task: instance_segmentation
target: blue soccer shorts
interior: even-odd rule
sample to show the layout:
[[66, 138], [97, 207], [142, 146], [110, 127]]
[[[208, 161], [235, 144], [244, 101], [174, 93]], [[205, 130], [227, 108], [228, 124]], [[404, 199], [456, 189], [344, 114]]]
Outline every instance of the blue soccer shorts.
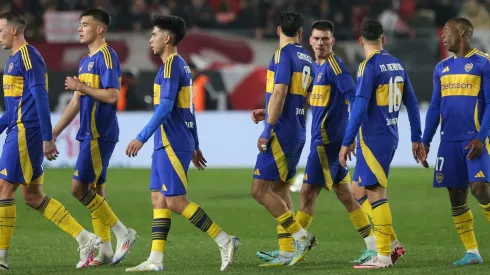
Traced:
[[0, 160], [0, 178], [1, 178], [10, 183], [17, 184], [23, 184], [27, 185], [32, 184], [43, 184], [44, 178], [43, 167], [42, 167], [44, 155], [43, 152], [43, 142], [40, 128], [30, 129], [20, 130], [14, 129], [7, 133], [7, 135]]
[[464, 141], [441, 141], [436, 160], [433, 185], [435, 188], [442, 187], [447, 187], [467, 189], [470, 182], [489, 182], [490, 165], [489, 146], [490, 145], [484, 146], [482, 154], [479, 159], [469, 160], [467, 156], [469, 149], [465, 149], [470, 140]]
[[277, 181], [279, 180], [290, 183], [296, 174], [297, 167], [304, 145], [304, 141], [294, 141], [280, 140], [274, 133], [269, 141], [267, 153], [258, 153], [257, 159], [254, 171], [254, 178], [269, 181]]
[[329, 143], [331, 144], [324, 145], [312, 146], [308, 158], [305, 171], [304, 182], [305, 184], [320, 185], [324, 187], [328, 190], [332, 189], [333, 184], [350, 184], [351, 181], [349, 171], [341, 166], [338, 158], [341, 146], [341, 143]]
[[194, 153], [194, 151], [175, 152], [170, 145], [153, 152], [152, 159], [150, 182], [150, 190], [155, 191], [160, 191], [163, 195], [168, 197], [172, 196], [185, 195], [187, 192], [187, 187], [188, 181], [187, 176], [187, 172]]
[[109, 142], [98, 139], [94, 139], [90, 140], [84, 140], [80, 141], [80, 152], [76, 164], [73, 179], [79, 181], [84, 184], [89, 184], [95, 187], [95, 186], [103, 184], [106, 182], [108, 165], [116, 144], [115, 142]]
[[356, 163], [353, 180], [358, 182], [358, 185], [366, 187], [379, 185], [387, 189], [390, 166], [396, 151], [396, 146], [392, 145], [387, 145], [387, 143], [376, 141], [374, 138], [373, 142], [365, 142], [365, 140], [361, 138], [356, 149]]

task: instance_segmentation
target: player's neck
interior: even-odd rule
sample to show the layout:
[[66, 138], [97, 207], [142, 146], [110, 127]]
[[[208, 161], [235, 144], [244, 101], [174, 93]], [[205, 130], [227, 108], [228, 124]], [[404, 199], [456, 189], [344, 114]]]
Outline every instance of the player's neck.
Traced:
[[16, 53], [20, 48], [21, 47], [26, 43], [26, 41], [23, 35], [22, 36], [14, 37], [11, 49], [10, 48], [11, 54], [12, 54]]
[[88, 44], [89, 51], [89, 55], [91, 56], [97, 52], [101, 47], [101, 46], [105, 44], [106, 42], [104, 38], [96, 38], [94, 41]]
[[327, 58], [329, 58], [333, 53], [333, 51], [328, 53], [324, 56], [315, 56], [316, 62], [318, 64], [323, 64]]
[[163, 63], [165, 63], [169, 56], [170, 56], [177, 53], [177, 48], [175, 47], [167, 47], [160, 56], [161, 59]]
[[282, 47], [287, 44], [290, 43], [297, 43], [298, 41], [299, 40], [295, 37], [280, 36], [280, 42], [279, 40], [280, 47]]
[[465, 44], [461, 46], [458, 52], [454, 53], [456, 57], [465, 57], [469, 52], [473, 50], [473, 48], [472, 46], [468, 44]]
[[384, 50], [382, 49], [384, 48], [380, 45], [372, 44], [365, 44], [364, 47], [366, 58], [368, 58], [373, 52], [378, 51]]

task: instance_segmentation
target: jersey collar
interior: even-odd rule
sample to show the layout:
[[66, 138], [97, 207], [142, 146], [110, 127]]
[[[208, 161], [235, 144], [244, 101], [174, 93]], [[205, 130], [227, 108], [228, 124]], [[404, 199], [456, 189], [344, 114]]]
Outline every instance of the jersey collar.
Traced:
[[23, 42], [25, 43], [23, 44], [18, 48], [20, 49], [18, 49], [13, 53], [10, 55], [13, 56], [23, 48], [27, 46], [29, 44], [27, 42]]
[[106, 47], [107, 45], [107, 43], [103, 43], [105, 44], [101, 45], [101, 47], [99, 47], [99, 49], [95, 52], [93, 53], [95, 54], [90, 55], [89, 53], [88, 56], [91, 57], [92, 57], [97, 53], [102, 50], [102, 48]]

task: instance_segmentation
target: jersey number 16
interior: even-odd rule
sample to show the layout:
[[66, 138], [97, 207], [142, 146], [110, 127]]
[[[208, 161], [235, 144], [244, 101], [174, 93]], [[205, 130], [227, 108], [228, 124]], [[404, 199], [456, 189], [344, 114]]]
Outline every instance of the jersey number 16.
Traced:
[[404, 79], [400, 76], [396, 76], [395, 78], [391, 77], [389, 81], [388, 88], [389, 92], [388, 97], [389, 113], [396, 112], [398, 112], [400, 108], [402, 99], [402, 92], [399, 85], [401, 82], [403, 85]]

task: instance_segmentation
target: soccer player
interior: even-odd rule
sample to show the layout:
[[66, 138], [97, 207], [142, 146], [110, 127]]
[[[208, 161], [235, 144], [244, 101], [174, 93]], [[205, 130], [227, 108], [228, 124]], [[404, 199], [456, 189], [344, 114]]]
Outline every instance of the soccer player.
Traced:
[[16, 214], [15, 193], [20, 184], [22, 197], [27, 205], [42, 214], [61, 229], [75, 238], [79, 242], [80, 256], [80, 261], [77, 265], [78, 268], [87, 266], [88, 262], [101, 241], [95, 234], [87, 232], [70, 214], [64, 206], [58, 201], [45, 195], [43, 188], [44, 179], [43, 162], [43, 155], [49, 160], [56, 160], [58, 153], [51, 131], [51, 122], [47, 89], [47, 70], [44, 60], [38, 51], [26, 42], [24, 35], [26, 22], [20, 14], [13, 12], [8, 12], [0, 15], [0, 44], [4, 49], [10, 50], [11, 54], [7, 61], [3, 74], [3, 88], [6, 110], [0, 119], [0, 133], [7, 129], [7, 135], [0, 160], [0, 226], [0, 271], [9, 269], [7, 255], [16, 222]]
[[[125, 257], [137, 238], [136, 232], [132, 229], [126, 227], [113, 212], [105, 198], [104, 184], [106, 180], [107, 167], [115, 146], [118, 140], [119, 130], [116, 113], [116, 107], [120, 85], [121, 69], [117, 54], [105, 43], [105, 35], [111, 20], [109, 13], [101, 9], [88, 9], [81, 14], [79, 30], [80, 42], [88, 46], [89, 52], [80, 62], [78, 77], [67, 77], [65, 81], [65, 89], [74, 91], [73, 97], [65, 109], [59, 121], [53, 130], [54, 138], [58, 137], [80, 111], [80, 128], [76, 137], [80, 142], [80, 151], [73, 176], [71, 189], [73, 196], [89, 209], [92, 215], [92, 221], [95, 233], [101, 238], [103, 242], [100, 247], [99, 254], [90, 264], [92, 266], [112, 263], [117, 264]], [[110, 236], [111, 228], [117, 239], [117, 245], [115, 253], [113, 253]]]
[[[373, 230], [367, 215], [352, 195], [349, 188], [350, 176], [347, 169], [341, 168], [338, 158], [348, 120], [348, 102], [352, 106], [355, 98], [356, 86], [348, 70], [340, 58], [333, 53], [333, 47], [335, 43], [333, 22], [325, 20], [320, 20], [313, 23], [310, 44], [315, 52], [316, 66], [312, 92], [309, 96], [309, 101], [312, 111], [312, 133], [311, 146], [300, 196], [301, 200], [299, 212], [297, 211], [296, 218], [303, 228], [307, 229], [311, 224], [317, 198], [322, 189], [334, 190], [348, 212], [354, 226], [365, 240], [367, 248], [356, 262], [363, 262], [368, 260], [376, 254], [377, 248]], [[258, 253], [259, 257], [267, 261], [273, 260], [280, 252], [276, 251]]]
[[188, 200], [186, 196], [188, 182], [187, 173], [191, 160], [198, 169], [204, 169], [206, 161], [199, 147], [199, 142], [192, 98], [192, 79], [191, 70], [184, 60], [177, 52], [177, 45], [185, 38], [186, 27], [183, 19], [176, 16], [155, 16], [152, 20], [154, 26], [150, 41], [150, 45], [155, 55], [159, 56], [163, 63], [158, 72], [154, 84], [154, 106], [155, 112], [150, 121], [138, 135], [127, 145], [126, 154], [130, 157], [134, 157], [151, 136], [154, 135], [154, 151], [152, 159], [150, 186], [154, 217], [152, 227], [152, 246], [149, 258], [138, 266], [125, 270], [129, 272], [146, 271], [163, 271], [163, 258], [166, 241], [171, 225], [171, 211], [180, 215], [215, 240], [221, 253], [221, 271], [227, 270], [233, 262], [240, 242], [237, 237], [229, 235], [216, 224], [200, 206]]
[[350, 147], [359, 131], [355, 176], [358, 180], [359, 185], [366, 188], [368, 199], [372, 206], [372, 217], [375, 230], [378, 254], [366, 262], [358, 264], [354, 268], [383, 268], [392, 266], [390, 242], [390, 233], [392, 229], [392, 217], [386, 193], [390, 165], [398, 144], [398, 117], [400, 107], [403, 101], [407, 109], [410, 122], [413, 156], [417, 162], [425, 162], [425, 153], [421, 140], [420, 118], [417, 100], [406, 71], [400, 61], [383, 49], [384, 39], [382, 25], [377, 21], [369, 20], [362, 24], [360, 43], [364, 47], [366, 59], [359, 65], [356, 97], [339, 156], [342, 167], [347, 167], [346, 160], [350, 151]]
[[434, 86], [432, 100], [426, 118], [426, 125], [423, 138], [425, 149], [428, 154], [430, 144], [440, 122], [441, 124], [441, 140], [436, 160], [433, 187], [438, 188], [443, 187], [448, 189], [454, 224], [467, 252], [461, 260], [453, 263], [458, 266], [483, 263], [473, 229], [473, 215], [467, 203], [468, 187], [481, 206], [486, 217], [490, 222], [490, 192], [489, 185], [490, 163], [490, 147], [488, 138], [490, 133], [490, 56], [471, 46], [471, 38], [473, 34], [473, 27], [470, 21], [464, 18], [453, 18], [446, 23], [443, 30], [442, 38], [444, 46], [455, 55], [437, 63], [434, 72]]
[[[305, 105], [307, 93], [311, 90], [311, 85], [314, 67], [312, 59], [299, 42], [303, 33], [303, 25], [304, 21], [300, 14], [293, 12], [281, 13], [280, 24], [277, 29], [280, 47], [275, 53], [268, 67], [266, 94], [266, 110], [259, 111], [256, 115], [261, 116], [266, 120], [264, 129], [258, 140], [259, 153], [254, 171], [254, 178], [252, 186], [252, 195], [256, 201], [263, 205], [277, 221], [280, 247], [281, 253], [271, 261], [261, 266], [272, 266], [293, 265], [301, 261], [309, 250], [316, 244], [316, 238], [305, 230], [295, 219], [289, 194], [289, 187], [287, 182], [294, 178], [298, 162], [306, 139], [305, 118]], [[288, 250], [284, 249], [281, 239], [290, 240]]]

